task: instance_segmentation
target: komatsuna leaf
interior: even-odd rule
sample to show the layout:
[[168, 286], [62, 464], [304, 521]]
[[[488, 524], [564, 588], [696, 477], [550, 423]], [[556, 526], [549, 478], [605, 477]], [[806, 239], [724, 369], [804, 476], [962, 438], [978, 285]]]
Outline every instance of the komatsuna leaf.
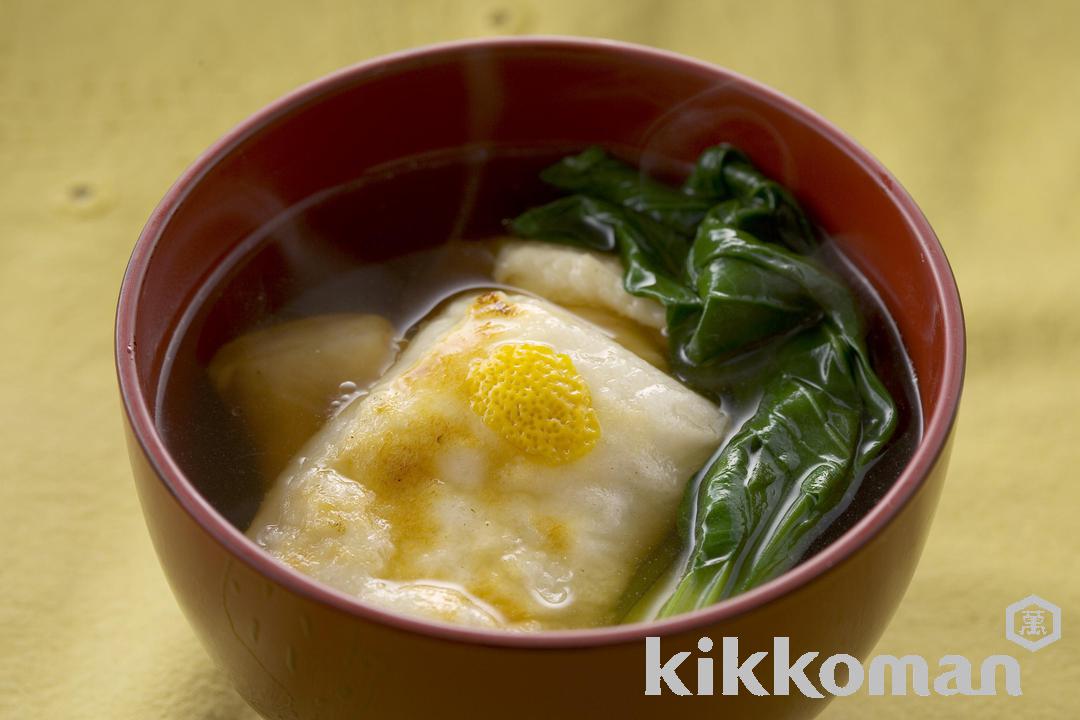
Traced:
[[738, 227], [755, 235], [763, 241], [781, 244], [798, 253], [809, 253], [817, 246], [816, 237], [810, 224], [798, 203], [788, 190], [779, 183], [767, 177], [740, 151], [730, 145], [724, 144], [709, 148], [700, 155], [693, 171], [682, 188], [684, 192], [693, 196], [710, 198], [716, 201], [727, 198], [734, 198], [735, 202], [730, 204], [725, 221], [730, 227]]
[[727, 144], [709, 148], [701, 154], [690, 176], [680, 190], [649, 178], [636, 168], [611, 156], [602, 147], [594, 146], [577, 155], [567, 157], [544, 170], [540, 178], [556, 187], [570, 192], [585, 194], [632, 209], [686, 236], [692, 236], [708, 210], [727, 199], [726, 221], [729, 226], [747, 231], [767, 242], [776, 242], [798, 252], [810, 252], [817, 244], [812, 227], [795, 199], [783, 186], [762, 174], [742, 152]]
[[577, 155], [567, 157], [544, 170], [540, 175], [543, 181], [558, 188], [574, 193], [581, 193], [632, 209], [686, 236], [692, 236], [704, 215], [716, 201], [712, 196], [695, 196], [651, 179], [635, 168], [611, 156], [602, 147], [594, 146]]
[[839, 506], [856, 472], [856, 449], [861, 433], [862, 400], [852, 372], [847, 344], [828, 321], [791, 339], [784, 347], [756, 411], [702, 475], [693, 511], [691, 555], [675, 592], [661, 610], [661, 617], [700, 608], [764, 582], [787, 568], [818, 535], [819, 521]]

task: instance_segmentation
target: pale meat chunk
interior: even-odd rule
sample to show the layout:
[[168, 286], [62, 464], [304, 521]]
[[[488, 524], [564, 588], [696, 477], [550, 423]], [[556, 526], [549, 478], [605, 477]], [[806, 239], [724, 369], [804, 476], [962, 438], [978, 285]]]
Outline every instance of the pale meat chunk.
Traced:
[[210, 379], [222, 399], [245, 423], [258, 450], [259, 468], [268, 481], [277, 476], [297, 451], [330, 417], [334, 398], [367, 388], [387, 370], [398, 352], [394, 329], [386, 319], [375, 315], [357, 314], [332, 314], [289, 321], [243, 335], [225, 345], [216, 353], [209, 366]]

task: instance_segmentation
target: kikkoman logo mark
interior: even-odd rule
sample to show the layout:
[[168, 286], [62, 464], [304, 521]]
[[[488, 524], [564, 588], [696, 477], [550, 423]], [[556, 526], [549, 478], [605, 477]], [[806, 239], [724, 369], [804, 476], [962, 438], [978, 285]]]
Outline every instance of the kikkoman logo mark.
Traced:
[[1005, 623], [1006, 637], [1011, 641], [1033, 652], [1053, 643], [1061, 638], [1061, 608], [1036, 595], [1031, 595], [1007, 607], [1005, 615]]
[[[699, 654], [689, 668], [681, 668], [694, 654], [690, 651], [676, 652], [665, 660], [662, 656], [660, 637], [646, 637], [645, 656], [645, 695], [662, 695], [665, 691], [678, 695], [737, 695], [744, 691], [757, 696], [791, 694], [794, 689], [810, 698], [823, 698], [826, 693], [836, 696], [852, 695], [866, 684], [870, 695], [907, 695], [910, 689], [914, 695], [998, 695], [1001, 678], [1004, 692], [1011, 696], [1021, 696], [1021, 670], [1017, 659], [1008, 655], [992, 655], [982, 660], [975, 672], [971, 660], [960, 654], [943, 655], [938, 661], [931, 681], [931, 666], [922, 655], [881, 655], [871, 658], [866, 665], [856, 657], [843, 653], [824, 656], [814, 673], [811, 667], [822, 653], [806, 652], [792, 659], [789, 637], [773, 637], [770, 671], [765, 661], [771, 652], [758, 651], [740, 658], [739, 637], [723, 637], [718, 649], [710, 637], [699, 638], [696, 648]], [[1033, 652], [1061, 638], [1061, 609], [1033, 594], [1006, 609], [1006, 637]], [[693, 691], [687, 683], [692, 675], [696, 683]], [[764, 685], [771, 680], [771, 689]]]

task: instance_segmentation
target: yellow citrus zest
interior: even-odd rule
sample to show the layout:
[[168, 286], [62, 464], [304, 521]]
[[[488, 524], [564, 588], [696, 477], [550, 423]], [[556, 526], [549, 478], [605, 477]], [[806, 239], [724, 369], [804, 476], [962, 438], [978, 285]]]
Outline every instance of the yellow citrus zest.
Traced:
[[541, 344], [518, 343], [498, 345], [486, 357], [473, 359], [466, 378], [471, 407], [489, 428], [524, 453], [554, 464], [570, 462], [588, 453], [599, 440], [601, 432], [588, 387], [568, 356]]

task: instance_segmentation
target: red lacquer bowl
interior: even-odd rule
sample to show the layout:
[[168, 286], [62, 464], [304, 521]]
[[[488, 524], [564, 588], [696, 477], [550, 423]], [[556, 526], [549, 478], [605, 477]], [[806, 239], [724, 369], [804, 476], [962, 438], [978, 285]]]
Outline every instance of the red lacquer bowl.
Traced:
[[[913, 200], [874, 158], [822, 118], [768, 88], [717, 67], [656, 50], [605, 41], [553, 38], [468, 41], [403, 53], [356, 65], [304, 87], [256, 114], [214, 145], [174, 185], [153, 213], [134, 250], [120, 294], [116, 332], [116, 356], [134, 474], [150, 534], [177, 599], [204, 645], [244, 698], [267, 718], [576, 717], [810, 717], [825, 703], [801, 696], [720, 695], [720, 637], [738, 636], [741, 657], [789, 636], [792, 652], [869, 654], [901, 599], [917, 563], [942, 486], [963, 377], [965, 341], [960, 301], [944, 252]], [[763, 170], [786, 184], [874, 285], [897, 323], [918, 379], [925, 431], [910, 461], [883, 498], [838, 540], [790, 572], [752, 591], [700, 611], [660, 622], [538, 634], [514, 634], [452, 627], [388, 613], [319, 584], [264, 554], [200, 495], [158, 430], [158, 399], [170, 336], [198, 290], [232, 248], [283, 209], [356, 177], [367, 169], [396, 159], [479, 143], [514, 145], [599, 143], [640, 151], [647, 160], [692, 161], [703, 148], [722, 140], [743, 147]], [[695, 648], [702, 635], [716, 641], [717, 695], [687, 697], [645, 695], [645, 636], [661, 636], [663, 657]], [[679, 670], [692, 691], [696, 684], [692, 659]]]

